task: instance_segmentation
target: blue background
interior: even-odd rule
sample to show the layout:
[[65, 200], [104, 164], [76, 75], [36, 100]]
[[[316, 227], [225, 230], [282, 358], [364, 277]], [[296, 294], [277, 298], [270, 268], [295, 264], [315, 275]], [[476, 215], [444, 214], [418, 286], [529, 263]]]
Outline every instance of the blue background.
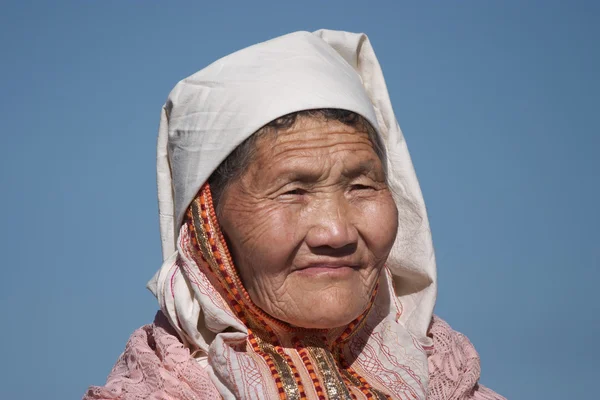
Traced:
[[428, 207], [438, 257], [439, 294], [436, 312], [473, 341], [482, 358], [482, 382], [511, 399], [568, 399], [596, 397], [600, 327], [599, 210], [600, 3], [579, 1], [485, 1], [391, 2], [313, 1], [270, 2], [88, 1], [67, 2], [3, 1], [0, 16], [1, 231], [0, 242], [2, 256], [0, 397], [24, 399], [79, 399], [89, 384], [102, 384], [133, 329], [152, 320], [157, 304], [144, 285], [161, 263], [155, 188], [155, 145], [160, 109], [174, 83], [237, 49], [292, 31], [325, 28], [367, 32], [382, 64], [399, 122], [407, 138]]

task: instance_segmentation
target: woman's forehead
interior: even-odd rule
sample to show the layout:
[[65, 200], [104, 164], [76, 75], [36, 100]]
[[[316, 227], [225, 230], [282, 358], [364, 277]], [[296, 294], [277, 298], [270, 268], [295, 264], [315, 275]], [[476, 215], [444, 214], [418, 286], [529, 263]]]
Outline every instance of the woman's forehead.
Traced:
[[329, 143], [333, 144], [343, 142], [355, 143], [370, 142], [369, 135], [366, 127], [349, 125], [340, 121], [334, 120], [325, 120], [321, 118], [301, 117], [292, 127], [285, 129], [281, 129], [276, 132], [269, 132], [269, 134], [262, 135], [258, 142], [263, 144], [263, 146], [289, 146], [297, 148], [309, 148], [315, 146], [315, 141], [320, 146]]
[[366, 132], [331, 132], [325, 131], [305, 136], [300, 132], [293, 133], [287, 132], [282, 134], [283, 137], [288, 136], [288, 140], [277, 141], [273, 138], [258, 144], [258, 150], [255, 158], [249, 166], [256, 174], [265, 178], [272, 179], [284, 178], [297, 181], [312, 181], [317, 180], [322, 176], [331, 174], [349, 176], [355, 176], [369, 173], [381, 168], [381, 163]]
[[373, 149], [373, 144], [366, 130], [347, 125], [338, 121], [319, 121], [306, 124], [298, 124], [289, 129], [283, 130], [258, 137], [257, 146], [258, 154], [263, 156], [265, 161], [288, 157], [305, 157], [320, 156], [324, 154], [350, 150], [357, 151]]

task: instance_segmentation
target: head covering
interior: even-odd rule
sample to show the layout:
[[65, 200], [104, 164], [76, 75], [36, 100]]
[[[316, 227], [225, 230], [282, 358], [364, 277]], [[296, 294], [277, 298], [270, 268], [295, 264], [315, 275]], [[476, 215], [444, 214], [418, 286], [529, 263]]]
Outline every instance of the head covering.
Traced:
[[[375, 354], [356, 353], [356, 362], [372, 385], [383, 387], [394, 373], [407, 388], [396, 389], [417, 398], [424, 398], [428, 380], [426, 356], [423, 349], [432, 344], [426, 332], [431, 322], [436, 293], [435, 259], [424, 202], [404, 138], [395, 117], [380, 67], [367, 37], [363, 34], [321, 30], [313, 33], [296, 32], [239, 51], [219, 60], [176, 85], [163, 108], [159, 132], [157, 170], [160, 224], [164, 264], [147, 286], [158, 299], [163, 312], [188, 346], [195, 350], [199, 360], [206, 365], [215, 384], [224, 397], [253, 398], [235, 388], [236, 383], [248, 381], [241, 378], [244, 362], [232, 343], [247, 339], [248, 326], [230, 310], [232, 305], [220, 300], [208, 275], [191, 268], [196, 261], [189, 251], [190, 226], [183, 223], [186, 211], [214, 170], [243, 141], [267, 123], [285, 114], [308, 109], [335, 108], [353, 111], [368, 120], [379, 134], [385, 147], [388, 179], [399, 213], [398, 235], [386, 264], [389, 274], [382, 274], [379, 290], [383, 309], [389, 315], [380, 317], [385, 321], [373, 328], [364, 348]], [[206, 224], [204, 233], [219, 238], [218, 223]]]

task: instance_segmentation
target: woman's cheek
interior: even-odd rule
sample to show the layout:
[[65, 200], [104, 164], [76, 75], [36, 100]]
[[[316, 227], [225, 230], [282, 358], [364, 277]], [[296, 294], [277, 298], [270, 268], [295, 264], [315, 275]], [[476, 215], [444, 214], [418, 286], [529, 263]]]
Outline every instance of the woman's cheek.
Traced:
[[280, 206], [276, 207], [270, 207], [268, 211], [257, 213], [256, 218], [261, 218], [263, 222], [253, 235], [253, 244], [248, 252], [251, 256], [247, 259], [253, 273], [246, 273], [245, 285], [253, 301], [260, 307], [268, 311], [277, 306], [283, 299], [287, 298], [290, 289], [287, 280], [293, 261], [297, 242], [295, 232], [296, 221], [294, 217], [295, 213], [287, 208]]
[[398, 229], [398, 216], [396, 206], [389, 192], [385, 192], [370, 201], [363, 203], [359, 220], [362, 221], [362, 235], [373, 256], [378, 259], [386, 258], [395, 240]]
[[253, 253], [254, 257], [259, 256], [262, 265], [261, 270], [256, 272], [260, 274], [269, 273], [277, 273], [286, 271], [290, 268], [289, 262], [299, 241], [297, 229], [298, 225], [297, 212], [291, 207], [286, 207], [286, 205], [276, 205], [263, 209], [255, 214], [255, 218], [261, 220], [252, 234], [254, 245], [250, 250]]

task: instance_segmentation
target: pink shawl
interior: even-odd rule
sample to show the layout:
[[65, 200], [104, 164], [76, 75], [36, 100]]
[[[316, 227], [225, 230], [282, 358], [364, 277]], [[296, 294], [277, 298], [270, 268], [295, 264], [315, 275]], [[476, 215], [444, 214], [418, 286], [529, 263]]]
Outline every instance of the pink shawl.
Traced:
[[[159, 310], [153, 324], [144, 326], [133, 333], [128, 342], [124, 351], [111, 371], [105, 386], [91, 386], [83, 398], [83, 400], [130, 400], [147, 399], [166, 400], [219, 399], [220, 395], [206, 372], [190, 354], [189, 350], [183, 344], [163, 314]], [[501, 400], [505, 398], [477, 383], [480, 376], [480, 360], [475, 348], [465, 336], [451, 329], [449, 325], [439, 318], [434, 316], [428, 333], [433, 339], [433, 346], [427, 350], [430, 378], [427, 398], [431, 400]]]

